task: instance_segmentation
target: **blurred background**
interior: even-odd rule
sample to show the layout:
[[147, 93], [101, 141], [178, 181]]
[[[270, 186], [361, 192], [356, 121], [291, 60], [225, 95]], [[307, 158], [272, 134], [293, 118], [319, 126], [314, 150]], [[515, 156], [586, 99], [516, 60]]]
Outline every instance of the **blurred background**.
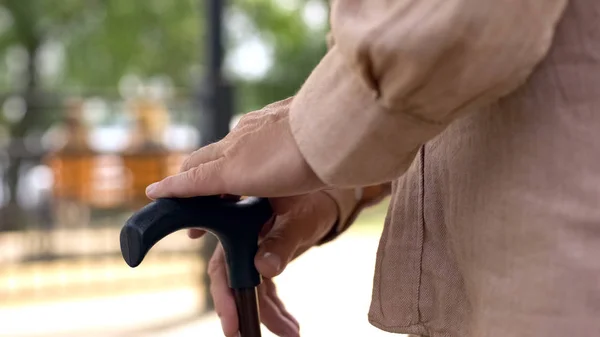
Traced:
[[[131, 213], [148, 202], [143, 191], [148, 184], [176, 172], [187, 153], [223, 137], [242, 114], [294, 94], [326, 51], [328, 8], [327, 0], [71, 0], [0, 0], [0, 336], [220, 336], [220, 327], [207, 292], [206, 262], [214, 247], [215, 239], [189, 240], [184, 233], [175, 233], [157, 245], [139, 268], [129, 269], [120, 256], [118, 232]], [[351, 332], [379, 333], [368, 325], [367, 317], [375, 250], [386, 206], [386, 202], [364, 214], [346, 237], [301, 257], [277, 282], [285, 299], [306, 328], [306, 336], [337, 336], [341, 327]]]

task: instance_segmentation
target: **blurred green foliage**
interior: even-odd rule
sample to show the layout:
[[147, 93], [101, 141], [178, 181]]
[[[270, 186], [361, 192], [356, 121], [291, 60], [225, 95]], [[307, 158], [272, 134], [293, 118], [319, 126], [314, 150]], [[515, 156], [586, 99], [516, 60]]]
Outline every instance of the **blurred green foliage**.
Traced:
[[[27, 68], [22, 66], [15, 71], [15, 64], [34, 54], [38, 60], [46, 58], [46, 62], [37, 62], [38, 87], [45, 90], [76, 94], [90, 92], [115, 93], [124, 75], [134, 75], [143, 79], [162, 78], [180, 90], [195, 90], [202, 79], [205, 31], [204, 0], [65, 0], [55, 1], [33, 0], [0, 0], [0, 75], [0, 91], [17, 91], [26, 89]], [[272, 51], [272, 63], [265, 76], [259, 79], [244, 79], [233, 74], [233, 79], [238, 88], [238, 111], [248, 111], [294, 94], [308, 74], [325, 52], [325, 29], [307, 26], [302, 13], [305, 1], [284, 1], [288, 6], [280, 6], [280, 1], [270, 0], [229, 0], [229, 12], [241, 13], [249, 22], [254, 32]], [[245, 42], [229, 39], [227, 49], [235, 49], [237, 44]], [[50, 65], [42, 68], [41, 63]]]
[[[12, 151], [26, 148], [23, 141], [29, 134], [42, 132], [61, 116], [61, 100], [70, 97], [91, 96], [109, 101], [118, 99], [125, 79], [133, 79], [146, 84], [158, 82], [176, 91], [179, 96], [192, 100], [203, 81], [206, 33], [205, 0], [0, 0], [0, 139], [9, 153], [9, 162], [3, 173], [10, 197], [8, 209], [19, 209], [15, 199], [19, 179], [22, 159]], [[234, 106], [237, 113], [252, 111], [275, 101], [294, 95], [310, 72], [326, 51], [327, 0], [229, 0], [225, 17], [226, 51], [236, 51], [249, 41], [259, 41], [263, 50], [267, 50], [267, 65], [258, 76], [246, 76], [234, 67], [227, 68], [226, 72], [235, 85], [236, 101]], [[265, 64], [265, 56], [242, 51], [242, 61], [249, 61], [250, 67], [261, 62]]]
[[[273, 44], [273, 63], [263, 80], [257, 81], [239, 81], [241, 106], [248, 110], [256, 109], [273, 102], [294, 95], [310, 72], [317, 64], [326, 51], [326, 39], [327, 25], [318, 30], [304, 23], [301, 12], [303, 7], [292, 10], [283, 9], [277, 5], [277, 1], [261, 0], [236, 0], [235, 5], [248, 16], [257, 27], [260, 34]], [[327, 1], [320, 1], [326, 6]]]

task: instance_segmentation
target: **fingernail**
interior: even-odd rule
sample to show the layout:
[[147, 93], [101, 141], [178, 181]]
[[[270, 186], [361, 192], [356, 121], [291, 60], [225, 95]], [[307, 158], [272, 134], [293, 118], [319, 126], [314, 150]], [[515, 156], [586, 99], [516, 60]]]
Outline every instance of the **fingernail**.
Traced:
[[266, 262], [268, 264], [278, 272], [280, 272], [279, 271], [281, 267], [281, 261], [280, 257], [272, 253], [268, 252], [266, 252], [263, 256], [263, 258]]
[[156, 188], [158, 184], [159, 183], [154, 183], [150, 185], [146, 188], [146, 194], [151, 194]]

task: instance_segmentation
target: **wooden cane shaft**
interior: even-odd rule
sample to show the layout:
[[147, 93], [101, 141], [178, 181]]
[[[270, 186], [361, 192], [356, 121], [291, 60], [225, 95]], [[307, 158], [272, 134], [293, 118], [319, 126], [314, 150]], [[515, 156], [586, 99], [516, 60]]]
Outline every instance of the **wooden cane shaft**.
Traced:
[[257, 291], [256, 288], [245, 288], [241, 289], [235, 289], [234, 292], [238, 315], [240, 333], [240, 337], [261, 337], [260, 322], [260, 317], [258, 305]]

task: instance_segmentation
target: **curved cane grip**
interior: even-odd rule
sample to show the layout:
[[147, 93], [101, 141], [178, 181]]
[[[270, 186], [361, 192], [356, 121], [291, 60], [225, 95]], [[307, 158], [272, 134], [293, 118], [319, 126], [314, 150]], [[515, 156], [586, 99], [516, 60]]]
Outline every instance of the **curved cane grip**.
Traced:
[[254, 265], [254, 258], [258, 248], [258, 239], [262, 226], [272, 217], [273, 213], [268, 199], [252, 197], [241, 200], [230, 200], [212, 196], [206, 197], [182, 198], [167, 198], [154, 201], [147, 205], [128, 219], [120, 234], [121, 251], [124, 259], [130, 267], [135, 267], [140, 264], [150, 249], [159, 241], [168, 235], [176, 231], [187, 228], [200, 228], [215, 235], [221, 243], [225, 252], [229, 274], [230, 287], [235, 289], [255, 287], [260, 284], [260, 276]]

